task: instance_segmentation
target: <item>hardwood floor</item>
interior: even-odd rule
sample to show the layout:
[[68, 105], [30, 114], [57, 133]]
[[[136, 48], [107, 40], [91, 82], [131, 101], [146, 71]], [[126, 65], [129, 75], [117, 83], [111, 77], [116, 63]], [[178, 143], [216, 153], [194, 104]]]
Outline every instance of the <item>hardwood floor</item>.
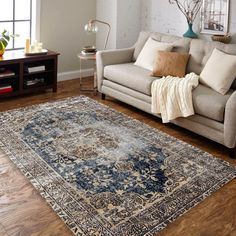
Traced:
[[[72, 235], [70, 231], [41, 197], [28, 181], [3, 153], [0, 153], [0, 236], [27, 236], [31, 235], [36, 236], [54, 236], [65, 236]], [[171, 224], [157, 235], [162, 236], [236, 236], [236, 180], [234, 180], [212, 195]], [[236, 160], [230, 159], [228, 155], [228, 150], [222, 146], [208, 140], [174, 125], [170, 124], [162, 124], [160, 119], [111, 98], [107, 98], [103, 102], [98, 95], [94, 95], [90, 93], [86, 94], [84, 94], [96, 100], [162, 131], [180, 139], [231, 163], [236, 165]], [[44, 92], [46, 93], [13, 98], [0, 101], [0, 111], [22, 107], [79, 95], [79, 83], [77, 79], [72, 81], [60, 82], [58, 86], [58, 93]]]

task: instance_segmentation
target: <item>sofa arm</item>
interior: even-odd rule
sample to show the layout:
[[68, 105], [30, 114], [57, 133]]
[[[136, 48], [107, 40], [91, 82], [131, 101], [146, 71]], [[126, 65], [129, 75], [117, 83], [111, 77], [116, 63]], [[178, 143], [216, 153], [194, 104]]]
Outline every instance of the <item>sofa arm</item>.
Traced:
[[134, 50], [134, 48], [128, 48], [126, 49], [107, 50], [105, 51], [98, 51], [96, 55], [97, 75], [97, 81], [98, 91], [101, 92], [101, 88], [103, 77], [104, 71], [104, 67], [108, 65], [110, 65], [126, 63], [132, 62]]
[[228, 101], [227, 102], [225, 112], [224, 131], [224, 141], [226, 146], [230, 148], [232, 148], [236, 147], [236, 90], [230, 97]]

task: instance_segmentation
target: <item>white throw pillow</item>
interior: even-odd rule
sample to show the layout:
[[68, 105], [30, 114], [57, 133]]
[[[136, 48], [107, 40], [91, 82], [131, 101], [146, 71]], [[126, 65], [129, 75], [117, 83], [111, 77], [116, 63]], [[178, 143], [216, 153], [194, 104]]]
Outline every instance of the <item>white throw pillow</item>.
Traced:
[[224, 95], [227, 93], [236, 77], [236, 56], [227, 54], [217, 49], [214, 49], [203, 70], [200, 75], [200, 81], [201, 83], [206, 85], [216, 91]]
[[157, 51], [171, 51], [173, 47], [173, 45], [169, 43], [158, 42], [150, 37], [149, 38], [144, 46], [137, 59], [134, 65], [139, 66], [143, 68], [147, 69], [151, 71], [153, 70], [155, 58]]

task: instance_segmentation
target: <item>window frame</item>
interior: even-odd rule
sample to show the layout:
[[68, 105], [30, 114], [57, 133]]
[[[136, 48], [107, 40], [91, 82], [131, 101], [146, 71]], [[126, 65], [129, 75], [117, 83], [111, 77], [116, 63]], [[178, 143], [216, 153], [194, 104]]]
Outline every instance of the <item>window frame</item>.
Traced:
[[[13, 10], [12, 8], [13, 14], [13, 19], [11, 20], [0, 20], [0, 23], [12, 23], [13, 27], [13, 36], [15, 33], [15, 23], [20, 22], [29, 22], [30, 24], [30, 33], [29, 37], [31, 41], [39, 40], [40, 38], [40, 16], [41, 0], [30, 0], [30, 17], [29, 19], [21, 20], [16, 20], [15, 14], [16, 16], [15, 5], [15, 0], [11, 0], [13, 1]], [[5, 49], [9, 51], [16, 50], [24, 49], [24, 47], [15, 47], [15, 40], [13, 37], [12, 42], [12, 48]], [[34, 27], [33, 25], [34, 23]]]

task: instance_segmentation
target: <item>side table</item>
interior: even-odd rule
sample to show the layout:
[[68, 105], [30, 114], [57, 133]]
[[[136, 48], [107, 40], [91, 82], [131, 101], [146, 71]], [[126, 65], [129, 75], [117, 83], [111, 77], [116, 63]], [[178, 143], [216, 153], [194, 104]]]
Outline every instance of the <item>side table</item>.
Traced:
[[[90, 92], [94, 92], [96, 94], [97, 89], [97, 85], [96, 68], [96, 54], [92, 55], [83, 55], [81, 52], [79, 55], [78, 53], [78, 57], [80, 62], [80, 91]], [[92, 89], [83, 89], [82, 82], [83, 79], [82, 74], [82, 65], [83, 61], [94, 61], [94, 84]]]

